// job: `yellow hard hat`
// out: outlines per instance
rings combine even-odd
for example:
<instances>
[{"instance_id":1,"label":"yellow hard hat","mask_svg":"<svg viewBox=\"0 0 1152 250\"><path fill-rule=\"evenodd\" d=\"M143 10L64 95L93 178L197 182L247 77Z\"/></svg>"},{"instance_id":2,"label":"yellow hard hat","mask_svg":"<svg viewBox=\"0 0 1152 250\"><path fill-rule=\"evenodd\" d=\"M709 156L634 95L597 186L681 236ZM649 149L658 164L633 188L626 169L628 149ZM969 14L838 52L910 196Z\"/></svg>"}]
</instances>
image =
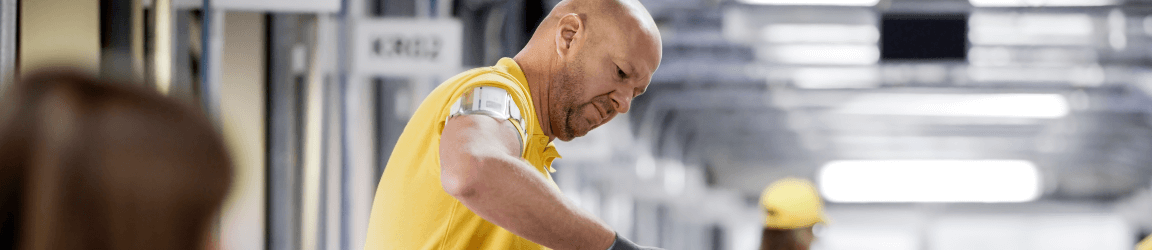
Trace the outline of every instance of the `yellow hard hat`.
<instances>
[{"instance_id":1,"label":"yellow hard hat","mask_svg":"<svg viewBox=\"0 0 1152 250\"><path fill-rule=\"evenodd\" d=\"M1152 250L1152 235L1150 235L1144 239L1136 245L1135 249L1138 250Z\"/></svg>"},{"instance_id":2,"label":"yellow hard hat","mask_svg":"<svg viewBox=\"0 0 1152 250\"><path fill-rule=\"evenodd\" d=\"M762 192L760 203L766 214L765 226L769 228L782 229L793 229L811 226L817 223L825 222L823 211L823 203L815 187L810 181L797 178L789 177L774 182Z\"/></svg>"}]
</instances>

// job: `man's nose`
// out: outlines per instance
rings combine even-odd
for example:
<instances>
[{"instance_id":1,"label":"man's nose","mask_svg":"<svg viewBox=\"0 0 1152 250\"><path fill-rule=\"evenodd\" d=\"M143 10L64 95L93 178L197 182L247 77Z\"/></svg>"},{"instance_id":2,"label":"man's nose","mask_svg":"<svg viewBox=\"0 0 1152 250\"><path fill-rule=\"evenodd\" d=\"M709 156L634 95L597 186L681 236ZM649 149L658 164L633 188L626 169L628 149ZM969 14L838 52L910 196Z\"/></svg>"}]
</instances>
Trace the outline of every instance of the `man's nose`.
<instances>
[{"instance_id":1,"label":"man's nose","mask_svg":"<svg viewBox=\"0 0 1152 250\"><path fill-rule=\"evenodd\" d=\"M630 90L616 90L611 96L612 99L616 107L615 107L618 113L627 113L629 110L631 105L632 95L631 93L624 93Z\"/></svg>"}]
</instances>

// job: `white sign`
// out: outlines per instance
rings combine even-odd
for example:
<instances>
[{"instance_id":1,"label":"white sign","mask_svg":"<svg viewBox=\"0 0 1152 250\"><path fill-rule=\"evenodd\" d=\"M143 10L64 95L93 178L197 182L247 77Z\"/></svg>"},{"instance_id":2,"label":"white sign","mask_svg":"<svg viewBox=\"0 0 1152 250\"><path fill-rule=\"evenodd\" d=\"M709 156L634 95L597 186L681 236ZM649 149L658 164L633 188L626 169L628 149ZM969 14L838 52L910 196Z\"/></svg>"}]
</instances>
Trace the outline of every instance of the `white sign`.
<instances>
[{"instance_id":1,"label":"white sign","mask_svg":"<svg viewBox=\"0 0 1152 250\"><path fill-rule=\"evenodd\" d=\"M463 28L461 22L455 19L370 19L357 23L352 54L354 71L360 74L413 76L414 75L436 75L457 73L462 66Z\"/></svg>"},{"instance_id":2,"label":"white sign","mask_svg":"<svg viewBox=\"0 0 1152 250\"><path fill-rule=\"evenodd\" d=\"M210 0L213 9L218 9L231 10L254 11L287 12L329 13L339 12L341 8L341 0ZM177 8L198 8L203 5L203 0L173 0L173 6Z\"/></svg>"}]
</instances>

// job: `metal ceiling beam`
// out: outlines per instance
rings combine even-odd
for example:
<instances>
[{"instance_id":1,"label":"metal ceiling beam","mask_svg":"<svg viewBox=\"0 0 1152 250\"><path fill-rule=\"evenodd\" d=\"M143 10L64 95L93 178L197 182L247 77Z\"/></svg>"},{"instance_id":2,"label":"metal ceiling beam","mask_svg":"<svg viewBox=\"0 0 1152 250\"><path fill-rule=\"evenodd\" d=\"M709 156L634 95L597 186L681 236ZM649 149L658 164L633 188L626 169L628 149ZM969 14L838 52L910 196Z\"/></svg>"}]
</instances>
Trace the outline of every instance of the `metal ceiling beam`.
<instances>
[{"instance_id":1,"label":"metal ceiling beam","mask_svg":"<svg viewBox=\"0 0 1152 250\"><path fill-rule=\"evenodd\" d=\"M644 141L654 141L667 124L663 124L664 116L671 110L720 110L746 108L762 108L768 106L767 96L765 92L754 92L738 90L704 90L700 91L675 91L652 93L645 104L646 108L633 117L633 121L638 125L636 133L638 138Z\"/></svg>"}]
</instances>

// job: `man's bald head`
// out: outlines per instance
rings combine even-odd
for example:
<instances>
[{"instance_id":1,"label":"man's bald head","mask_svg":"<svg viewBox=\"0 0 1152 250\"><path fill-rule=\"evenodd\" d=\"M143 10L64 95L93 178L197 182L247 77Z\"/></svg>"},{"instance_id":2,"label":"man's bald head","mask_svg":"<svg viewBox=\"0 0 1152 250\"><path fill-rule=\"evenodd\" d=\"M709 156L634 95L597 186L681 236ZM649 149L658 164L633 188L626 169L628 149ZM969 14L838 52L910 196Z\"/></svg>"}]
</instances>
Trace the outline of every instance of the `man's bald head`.
<instances>
[{"instance_id":1,"label":"man's bald head","mask_svg":"<svg viewBox=\"0 0 1152 250\"><path fill-rule=\"evenodd\" d=\"M661 60L661 43L659 31L651 16L638 0L566 0L559 3L540 24L528 44L515 58L527 74L534 100L540 102L537 107L539 116L546 132L551 136L566 141L582 136L592 129L612 119L616 114L627 112L633 98L644 92Z\"/></svg>"},{"instance_id":2,"label":"man's bald head","mask_svg":"<svg viewBox=\"0 0 1152 250\"><path fill-rule=\"evenodd\" d=\"M558 20L562 16L572 13L579 14L591 14L597 17L589 19L594 23L601 20L622 21L635 22L630 24L652 32L658 39L657 27L650 14L640 2L636 0L564 0L557 4L542 23Z\"/></svg>"},{"instance_id":3,"label":"man's bald head","mask_svg":"<svg viewBox=\"0 0 1152 250\"><path fill-rule=\"evenodd\" d=\"M555 31L557 23L566 16L575 15L585 22L592 31L601 31L605 29L613 29L636 37L629 38L639 38L648 43L646 45L656 49L659 55L661 46L661 39L658 28L651 15L639 1L635 0L564 0L557 4L541 23L533 35L532 40L544 40L537 38L542 35L549 35Z\"/></svg>"}]
</instances>

